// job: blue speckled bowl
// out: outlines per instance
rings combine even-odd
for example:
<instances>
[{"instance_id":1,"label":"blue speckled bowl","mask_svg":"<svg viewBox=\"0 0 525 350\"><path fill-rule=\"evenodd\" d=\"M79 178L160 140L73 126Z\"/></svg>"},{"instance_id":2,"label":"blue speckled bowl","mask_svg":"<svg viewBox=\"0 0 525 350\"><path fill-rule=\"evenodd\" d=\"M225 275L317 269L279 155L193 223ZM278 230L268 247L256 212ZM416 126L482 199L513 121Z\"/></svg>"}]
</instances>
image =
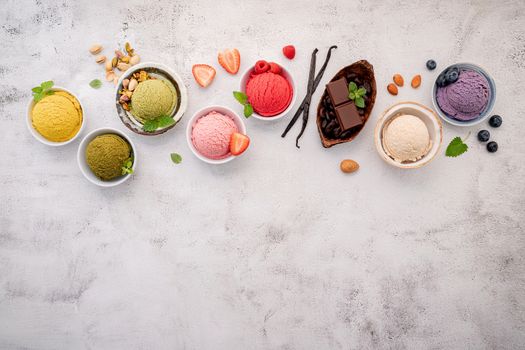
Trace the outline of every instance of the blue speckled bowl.
<instances>
[{"instance_id":1,"label":"blue speckled bowl","mask_svg":"<svg viewBox=\"0 0 525 350\"><path fill-rule=\"evenodd\" d=\"M477 118L467 121L462 121L449 116L439 107L437 100L437 85L435 81L432 90L432 99L434 107L439 116L446 122L453 125L460 126L472 126L480 123L486 119L490 114L494 106L496 98L496 86L494 81L490 75L482 68L474 64L468 63L459 63L450 66L444 69L440 74L452 66L456 66L460 69L468 69L473 70L481 74L486 78L489 83L490 92L490 98L487 105L485 109ZM437 82L437 76L436 79Z\"/></svg>"}]
</instances>

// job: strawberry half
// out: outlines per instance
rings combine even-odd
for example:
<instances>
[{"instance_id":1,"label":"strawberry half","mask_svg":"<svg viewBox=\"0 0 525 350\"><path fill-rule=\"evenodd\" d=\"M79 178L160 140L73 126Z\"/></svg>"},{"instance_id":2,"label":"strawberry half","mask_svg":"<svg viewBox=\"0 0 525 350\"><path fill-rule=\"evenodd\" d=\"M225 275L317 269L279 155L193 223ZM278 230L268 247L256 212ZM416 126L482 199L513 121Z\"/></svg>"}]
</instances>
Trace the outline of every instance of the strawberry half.
<instances>
[{"instance_id":1,"label":"strawberry half","mask_svg":"<svg viewBox=\"0 0 525 350\"><path fill-rule=\"evenodd\" d=\"M227 72L231 74L235 74L239 71L240 65L240 52L236 49L227 49L218 53L218 62Z\"/></svg>"},{"instance_id":2,"label":"strawberry half","mask_svg":"<svg viewBox=\"0 0 525 350\"><path fill-rule=\"evenodd\" d=\"M292 59L295 57L295 48L293 45L290 45L283 47L282 51L283 51L284 56L291 60Z\"/></svg>"},{"instance_id":3,"label":"strawberry half","mask_svg":"<svg viewBox=\"0 0 525 350\"><path fill-rule=\"evenodd\" d=\"M250 143L250 140L248 136L240 133L235 132L231 135L230 144L230 151L232 155L236 156L242 154L248 147Z\"/></svg>"},{"instance_id":4,"label":"strawberry half","mask_svg":"<svg viewBox=\"0 0 525 350\"><path fill-rule=\"evenodd\" d=\"M216 72L214 68L208 65L204 64L197 64L192 67L192 73L196 82L202 87L206 87L211 84L216 74Z\"/></svg>"}]
</instances>

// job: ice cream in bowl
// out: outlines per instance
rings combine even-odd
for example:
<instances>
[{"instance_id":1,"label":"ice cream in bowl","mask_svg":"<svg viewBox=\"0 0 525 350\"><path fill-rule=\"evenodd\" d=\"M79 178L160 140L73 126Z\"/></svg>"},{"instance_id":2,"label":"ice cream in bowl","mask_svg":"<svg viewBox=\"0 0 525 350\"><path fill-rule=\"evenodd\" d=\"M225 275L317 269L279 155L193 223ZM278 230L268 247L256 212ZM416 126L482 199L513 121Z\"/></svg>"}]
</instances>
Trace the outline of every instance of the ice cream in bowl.
<instances>
[{"instance_id":1,"label":"ice cream in bowl","mask_svg":"<svg viewBox=\"0 0 525 350\"><path fill-rule=\"evenodd\" d=\"M488 117L494 105L496 96L496 87L494 81L485 70L476 65L468 63L459 63L448 67L440 73L435 82L432 91L432 98L435 109L441 118L448 123L458 126L470 126L478 124Z\"/></svg>"},{"instance_id":2,"label":"ice cream in bowl","mask_svg":"<svg viewBox=\"0 0 525 350\"><path fill-rule=\"evenodd\" d=\"M187 142L189 147L196 157L205 162L211 164L222 164L230 161L241 155L245 151L251 141L246 134L246 128L244 122L237 114L227 107L215 105L203 108L195 113L189 121L186 132Z\"/></svg>"},{"instance_id":3,"label":"ice cream in bowl","mask_svg":"<svg viewBox=\"0 0 525 350\"><path fill-rule=\"evenodd\" d=\"M270 121L279 119L285 116L292 109L296 99L295 85L292 77L288 70L277 63L263 60L259 60L243 74L240 83L240 92L245 93L248 104L253 108L253 113L252 117L266 121Z\"/></svg>"},{"instance_id":4,"label":"ice cream in bowl","mask_svg":"<svg viewBox=\"0 0 525 350\"><path fill-rule=\"evenodd\" d=\"M137 163L137 153L134 145L130 138L120 131L112 128L99 128L87 134L81 142L78 149L77 158L78 164L82 173L86 178L90 182L101 187L111 187L116 186L126 181L134 171Z\"/></svg>"},{"instance_id":5,"label":"ice cream in bowl","mask_svg":"<svg viewBox=\"0 0 525 350\"><path fill-rule=\"evenodd\" d=\"M31 134L39 141L44 144L51 146L60 146L68 144L74 141L83 130L85 123L84 111L78 98L70 91L62 87L54 86L52 82L45 82L41 85L50 84L49 88L45 89L38 87L33 89L41 88L42 92L38 94L33 93L34 97L29 103L27 117L27 126Z\"/></svg>"},{"instance_id":6,"label":"ice cream in bowl","mask_svg":"<svg viewBox=\"0 0 525 350\"><path fill-rule=\"evenodd\" d=\"M406 169L413 168L418 168L430 163L440 149L442 141L442 127L440 119L430 108L415 102L402 102L392 106L385 110L376 125L374 137L376 148L381 158L389 164L397 167Z\"/></svg>"},{"instance_id":7,"label":"ice cream in bowl","mask_svg":"<svg viewBox=\"0 0 525 350\"><path fill-rule=\"evenodd\" d=\"M116 90L115 99L118 114L123 123L131 130L142 135L159 135L174 127L186 111L188 101L187 90L180 76L168 67L162 64L147 62L130 67L119 79Z\"/></svg>"}]
</instances>

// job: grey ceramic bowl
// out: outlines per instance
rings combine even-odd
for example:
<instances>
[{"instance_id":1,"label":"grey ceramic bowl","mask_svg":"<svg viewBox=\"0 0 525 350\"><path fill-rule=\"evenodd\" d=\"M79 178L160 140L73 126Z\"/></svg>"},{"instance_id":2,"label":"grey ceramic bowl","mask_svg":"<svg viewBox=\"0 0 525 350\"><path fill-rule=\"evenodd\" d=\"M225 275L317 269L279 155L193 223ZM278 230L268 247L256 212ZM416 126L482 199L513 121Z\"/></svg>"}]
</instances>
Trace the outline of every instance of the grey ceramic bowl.
<instances>
[{"instance_id":1,"label":"grey ceramic bowl","mask_svg":"<svg viewBox=\"0 0 525 350\"><path fill-rule=\"evenodd\" d=\"M440 74L454 65L460 69L467 69L475 71L483 75L487 80L489 84L490 94L488 104L478 117L474 119L466 121L462 121L454 118L445 113L440 107L437 101L437 91L438 87L436 81L434 84L432 90L432 101L435 109L439 116L447 123L458 126L472 126L480 123L486 119L490 114L494 106L496 98L496 86L494 81L490 75L482 68L474 64L468 63L458 63L445 68Z\"/></svg>"},{"instance_id":2,"label":"grey ceramic bowl","mask_svg":"<svg viewBox=\"0 0 525 350\"><path fill-rule=\"evenodd\" d=\"M134 132L141 135L152 136L164 133L174 127L180 120L187 109L188 101L188 97L187 90L180 76L168 67L162 64L150 62L145 62L133 66L122 74L118 81L118 82L115 92L115 101L118 115L125 126ZM168 80L172 83L176 90L178 99L177 105L171 115L176 122L168 127L160 128L152 132L147 132L143 130L143 125L135 118L131 112L127 111L120 105L119 100L120 96L118 92L122 89L122 83L124 79L128 79L136 72L143 70L152 76Z\"/></svg>"}]
</instances>

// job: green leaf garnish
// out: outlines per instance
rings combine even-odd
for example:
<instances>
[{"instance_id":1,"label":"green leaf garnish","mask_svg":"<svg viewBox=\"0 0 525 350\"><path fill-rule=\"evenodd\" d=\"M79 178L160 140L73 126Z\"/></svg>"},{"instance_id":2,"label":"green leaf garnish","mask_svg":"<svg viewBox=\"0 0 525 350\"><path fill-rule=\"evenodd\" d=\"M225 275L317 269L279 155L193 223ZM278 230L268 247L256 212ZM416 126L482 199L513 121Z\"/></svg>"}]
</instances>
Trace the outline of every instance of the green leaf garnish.
<instances>
[{"instance_id":1,"label":"green leaf garnish","mask_svg":"<svg viewBox=\"0 0 525 350\"><path fill-rule=\"evenodd\" d=\"M365 108L365 103L364 96L366 96L367 90L363 87L358 87L356 83L352 81L348 84L349 96L348 94L349 99L354 101L355 105L359 108Z\"/></svg>"},{"instance_id":2,"label":"green leaf garnish","mask_svg":"<svg viewBox=\"0 0 525 350\"><path fill-rule=\"evenodd\" d=\"M51 90L54 84L53 81L45 81L47 82L42 82L39 86L32 88L33 98L35 102L37 102L41 100L46 96L51 95L55 92Z\"/></svg>"},{"instance_id":3,"label":"green leaf garnish","mask_svg":"<svg viewBox=\"0 0 525 350\"><path fill-rule=\"evenodd\" d=\"M176 124L175 123L174 119L170 116L166 115L162 115L157 118L151 120L147 120L143 125L143 130L147 132L153 132L157 130L158 128L162 128L170 126L174 124Z\"/></svg>"},{"instance_id":4,"label":"green leaf garnish","mask_svg":"<svg viewBox=\"0 0 525 350\"><path fill-rule=\"evenodd\" d=\"M249 117L254 113L253 108L249 102L246 94L242 92L238 91L233 91L233 95L236 100L242 105L244 106L244 112L243 110L244 115L247 119Z\"/></svg>"},{"instance_id":5,"label":"green leaf garnish","mask_svg":"<svg viewBox=\"0 0 525 350\"><path fill-rule=\"evenodd\" d=\"M133 172L133 158L131 157L124 161L122 168L122 175L132 174Z\"/></svg>"},{"instance_id":6,"label":"green leaf garnish","mask_svg":"<svg viewBox=\"0 0 525 350\"><path fill-rule=\"evenodd\" d=\"M249 104L245 104L244 107L244 112L243 110L244 115L246 118L250 117L253 113L253 107Z\"/></svg>"},{"instance_id":7,"label":"green leaf garnish","mask_svg":"<svg viewBox=\"0 0 525 350\"><path fill-rule=\"evenodd\" d=\"M356 97L354 101L356 106L360 108L364 108L365 106L365 102L363 98L364 97Z\"/></svg>"},{"instance_id":8,"label":"green leaf garnish","mask_svg":"<svg viewBox=\"0 0 525 350\"><path fill-rule=\"evenodd\" d=\"M92 88L97 89L98 89L102 86L102 82L98 79L93 79L95 80L92 80L89 84Z\"/></svg>"},{"instance_id":9,"label":"green leaf garnish","mask_svg":"<svg viewBox=\"0 0 525 350\"><path fill-rule=\"evenodd\" d=\"M177 164L181 163L182 159L181 155L180 155L177 153L171 153L170 156L173 163Z\"/></svg>"},{"instance_id":10,"label":"green leaf garnish","mask_svg":"<svg viewBox=\"0 0 525 350\"><path fill-rule=\"evenodd\" d=\"M468 150L468 145L464 143L462 139L460 137L456 137L451 140L451 141L448 146L445 153L447 157L456 157L464 153Z\"/></svg>"}]
</instances>

